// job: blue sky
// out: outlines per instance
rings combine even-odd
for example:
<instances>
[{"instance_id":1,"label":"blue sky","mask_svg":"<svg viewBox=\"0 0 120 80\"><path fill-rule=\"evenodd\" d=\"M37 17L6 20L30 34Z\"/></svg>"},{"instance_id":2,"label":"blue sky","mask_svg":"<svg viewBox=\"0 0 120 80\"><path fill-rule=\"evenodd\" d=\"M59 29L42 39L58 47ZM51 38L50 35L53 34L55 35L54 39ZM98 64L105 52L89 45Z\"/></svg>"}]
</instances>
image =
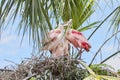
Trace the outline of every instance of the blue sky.
<instances>
[{"instance_id":1,"label":"blue sky","mask_svg":"<svg viewBox=\"0 0 120 80\"><path fill-rule=\"evenodd\" d=\"M16 24L12 25L13 24L9 24L7 29L2 32L2 36L0 42L0 68L4 68L2 67L7 66L13 63L10 62L5 60L8 60L12 61L16 63L20 63L21 61L22 60L27 57L30 57L32 52L32 45L29 45L28 40L28 35L26 35L22 43L22 45L20 45L21 37L21 35L18 36L16 30L17 25L18 27L17 23L19 19L17 19L16 22ZM106 34L107 33L108 23L105 23L93 36L89 41L92 47L89 53L86 53L86 52L82 55L82 59L89 63L93 56L100 46L101 46L102 42L106 40L109 35L106 37L105 33ZM96 11L91 17L89 21L92 22L93 22L99 19L99 20L103 20L107 15L117 7L119 3L116 2L116 0L113 0L113 7L111 4L111 0L105 0L105 2L100 0L101 1L97 0L99 1L99 6L102 8L96 7L94 8L98 9ZM106 44L107 45L103 47L102 52L101 52L103 56L102 57L103 59L112 54L111 53L111 52L115 52L116 50L116 46L113 45L113 40L112 40ZM87 37L91 34L90 33L95 29L93 29L89 30L82 33ZM101 61L99 54L94 63L97 63ZM120 64L117 59L115 62L111 59L113 61L107 62L105 62L109 64L111 62L112 64L114 63L118 63ZM119 68L120 66L116 65L115 67ZM118 60L119 58L117 56ZM101 12L100 10L101 8ZM119 57L120 55L118 55Z\"/></svg>"},{"instance_id":2,"label":"blue sky","mask_svg":"<svg viewBox=\"0 0 120 80\"><path fill-rule=\"evenodd\" d=\"M88 53L84 54L82 55L84 55L83 58L85 60L89 63L91 60L93 56L101 45L103 44L103 42L111 36L112 31L108 32L110 33L107 32L110 25L109 24L110 19L106 20L109 22L104 23L101 27L92 37L89 41L90 42L92 46L91 50L89 54ZM102 20L112 12L120 3L117 2L117 0L102 0L98 0L99 2L100 9L99 7L94 7L97 9L95 13L92 15L90 20L94 22L94 21L99 20L101 21ZM114 45L114 39L111 39L111 40L106 43L106 44L99 53L94 62L95 63L99 63L101 60L100 55L102 55L102 60L103 60L109 56L113 53L117 51L118 49L117 47L119 46ZM120 69L120 61L119 63L120 59L120 54L119 54L115 56L106 62L104 63L106 63L117 69ZM88 30L90 31L85 31L84 33L87 37L91 31L94 31L92 30ZM113 1L113 5L110 3Z\"/></svg>"},{"instance_id":3,"label":"blue sky","mask_svg":"<svg viewBox=\"0 0 120 80\"><path fill-rule=\"evenodd\" d=\"M30 46L28 42L28 38L25 38L21 46L20 44L21 40L20 36L19 36L15 33L13 29L6 29L2 34L2 36L0 42L0 63L2 63L0 66L1 67L6 66L10 64L12 64L4 59L6 59L12 61L16 63L18 63L23 59L26 57L30 57L30 53L32 52L32 46ZM13 32L10 31L13 30ZM11 26L10 24L9 26Z\"/></svg>"}]
</instances>

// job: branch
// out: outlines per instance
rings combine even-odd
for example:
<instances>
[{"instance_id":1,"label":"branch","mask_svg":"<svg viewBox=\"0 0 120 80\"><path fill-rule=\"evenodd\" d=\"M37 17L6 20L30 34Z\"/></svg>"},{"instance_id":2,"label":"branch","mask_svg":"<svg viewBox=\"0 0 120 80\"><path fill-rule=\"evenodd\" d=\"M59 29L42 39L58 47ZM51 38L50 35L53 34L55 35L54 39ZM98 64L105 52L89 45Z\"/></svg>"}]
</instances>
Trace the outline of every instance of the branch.
<instances>
[{"instance_id":1,"label":"branch","mask_svg":"<svg viewBox=\"0 0 120 80\"><path fill-rule=\"evenodd\" d=\"M4 72L3 71L13 72L13 70L7 69L0 69L0 71Z\"/></svg>"}]
</instances>

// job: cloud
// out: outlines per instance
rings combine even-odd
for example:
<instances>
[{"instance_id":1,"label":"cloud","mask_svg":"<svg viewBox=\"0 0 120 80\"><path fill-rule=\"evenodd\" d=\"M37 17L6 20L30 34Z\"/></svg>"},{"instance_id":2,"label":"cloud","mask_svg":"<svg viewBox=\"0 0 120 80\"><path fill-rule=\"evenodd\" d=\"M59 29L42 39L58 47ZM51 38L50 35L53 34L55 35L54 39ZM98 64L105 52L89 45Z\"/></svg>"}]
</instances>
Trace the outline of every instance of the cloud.
<instances>
[{"instance_id":1,"label":"cloud","mask_svg":"<svg viewBox=\"0 0 120 80\"><path fill-rule=\"evenodd\" d=\"M1 38L0 41L0 50L1 56L11 54L9 55L13 54L11 55L16 54L17 50L16 52L17 47L16 44L17 36L14 34L11 35L7 33L3 33ZM4 53L4 54L3 55L3 53Z\"/></svg>"},{"instance_id":2,"label":"cloud","mask_svg":"<svg viewBox=\"0 0 120 80\"><path fill-rule=\"evenodd\" d=\"M16 36L14 35L10 35L12 36L8 36L1 38L0 43L1 44L5 44L9 43L13 40L15 40Z\"/></svg>"},{"instance_id":3,"label":"cloud","mask_svg":"<svg viewBox=\"0 0 120 80\"><path fill-rule=\"evenodd\" d=\"M103 47L102 52L106 52L104 53L109 52L113 52L117 50L118 49L117 46L116 46L113 44L107 44L107 45Z\"/></svg>"},{"instance_id":4,"label":"cloud","mask_svg":"<svg viewBox=\"0 0 120 80\"><path fill-rule=\"evenodd\" d=\"M120 62L120 54L117 54L117 55L111 58L104 63L107 64L113 67L114 69L115 67L116 72L119 68L120 70L120 64L119 66Z\"/></svg>"}]
</instances>

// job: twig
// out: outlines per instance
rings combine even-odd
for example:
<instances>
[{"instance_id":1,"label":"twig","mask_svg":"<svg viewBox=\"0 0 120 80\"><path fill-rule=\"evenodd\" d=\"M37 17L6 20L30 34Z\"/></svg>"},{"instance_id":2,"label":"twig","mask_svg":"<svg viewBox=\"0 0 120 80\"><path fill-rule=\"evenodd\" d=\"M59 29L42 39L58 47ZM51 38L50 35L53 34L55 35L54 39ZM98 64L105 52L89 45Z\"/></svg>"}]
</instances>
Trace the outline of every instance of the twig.
<instances>
[{"instance_id":1,"label":"twig","mask_svg":"<svg viewBox=\"0 0 120 80\"><path fill-rule=\"evenodd\" d=\"M16 65L20 65L10 60L5 59L5 61L7 61L15 64Z\"/></svg>"},{"instance_id":2,"label":"twig","mask_svg":"<svg viewBox=\"0 0 120 80\"><path fill-rule=\"evenodd\" d=\"M13 70L7 69L0 69L0 71L4 72L3 71L13 72Z\"/></svg>"}]
</instances>

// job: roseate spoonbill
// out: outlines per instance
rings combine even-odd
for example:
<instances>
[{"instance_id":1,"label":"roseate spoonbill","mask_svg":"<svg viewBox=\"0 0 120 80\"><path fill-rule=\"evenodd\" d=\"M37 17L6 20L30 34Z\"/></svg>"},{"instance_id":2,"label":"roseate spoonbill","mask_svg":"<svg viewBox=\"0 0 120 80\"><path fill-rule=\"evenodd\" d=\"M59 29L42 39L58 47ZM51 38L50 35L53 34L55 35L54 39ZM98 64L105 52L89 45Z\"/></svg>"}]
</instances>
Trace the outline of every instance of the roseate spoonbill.
<instances>
[{"instance_id":1,"label":"roseate spoonbill","mask_svg":"<svg viewBox=\"0 0 120 80\"><path fill-rule=\"evenodd\" d=\"M64 26L62 25L58 25L60 26L56 29L52 30L49 32L48 33L48 40L45 41L47 45L44 47L44 50L49 50L50 51L52 55L51 56L55 58L61 57L65 55L68 55L69 43L67 40L64 39L66 39L64 35Z\"/></svg>"},{"instance_id":2,"label":"roseate spoonbill","mask_svg":"<svg viewBox=\"0 0 120 80\"><path fill-rule=\"evenodd\" d=\"M83 35L82 33L76 30L72 29L68 29L66 33L66 39L71 43L77 48L84 49L87 51L89 51L89 50L91 47L87 40Z\"/></svg>"}]
</instances>

